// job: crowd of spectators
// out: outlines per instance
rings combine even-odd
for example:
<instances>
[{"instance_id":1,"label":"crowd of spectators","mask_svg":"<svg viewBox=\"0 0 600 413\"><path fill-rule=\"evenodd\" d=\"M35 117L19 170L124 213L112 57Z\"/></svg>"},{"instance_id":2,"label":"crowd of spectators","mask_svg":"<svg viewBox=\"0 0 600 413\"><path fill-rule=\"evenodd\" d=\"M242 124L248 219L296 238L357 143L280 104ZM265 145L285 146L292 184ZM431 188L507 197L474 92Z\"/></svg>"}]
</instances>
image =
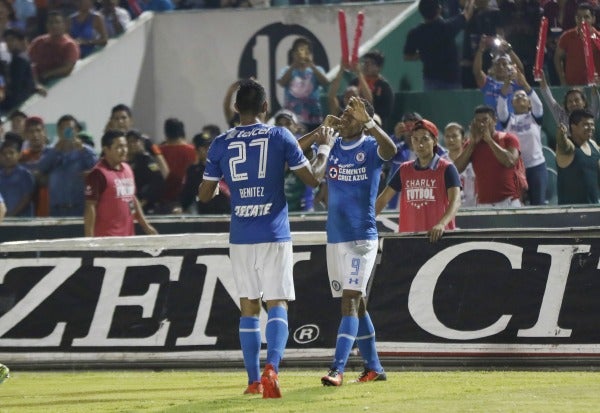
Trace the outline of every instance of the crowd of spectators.
<instances>
[{"instance_id":1,"label":"crowd of spectators","mask_svg":"<svg viewBox=\"0 0 600 413\"><path fill-rule=\"evenodd\" d=\"M20 122L24 123L21 132L7 131L0 146L0 189L7 216L34 217L81 217L84 211L86 176L104 155L94 147L94 142L75 117L69 114L62 115L56 122L56 142L50 146L46 121L38 116L27 116L21 112L15 112L10 128L20 128ZM199 204L196 199L197 189L202 177L208 146L221 131L216 125L207 125L188 142L183 121L171 117L164 121L164 137L158 139L161 143L157 145L143 132L130 128L133 124L130 107L119 103L111 110L105 130L122 134L127 143L127 161L133 173L140 206L145 214L200 213L229 213L228 188L221 182L219 196L207 204ZM159 158L166 164L162 167Z\"/></svg>"}]
</instances>

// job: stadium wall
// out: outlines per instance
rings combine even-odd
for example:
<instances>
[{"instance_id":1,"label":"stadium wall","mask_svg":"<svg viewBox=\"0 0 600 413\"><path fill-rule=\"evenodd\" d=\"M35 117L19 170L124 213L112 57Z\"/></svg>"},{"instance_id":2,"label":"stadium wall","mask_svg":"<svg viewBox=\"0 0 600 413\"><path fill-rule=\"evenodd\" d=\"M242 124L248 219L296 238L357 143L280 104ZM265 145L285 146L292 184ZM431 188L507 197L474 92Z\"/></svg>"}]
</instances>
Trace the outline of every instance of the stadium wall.
<instances>
[{"instance_id":1,"label":"stadium wall","mask_svg":"<svg viewBox=\"0 0 600 413\"><path fill-rule=\"evenodd\" d=\"M241 363L237 334L239 313L227 250L227 234L183 234L150 237L94 238L8 243L0 244L0 360L12 366L125 367L171 365L200 366L207 363ZM502 363L597 364L600 359L599 304L597 300L600 248L598 227L585 229L551 230L457 231L446 235L440 242L431 245L423 236L390 234L381 236L381 251L370 288L370 311L376 325L380 351L386 362L449 363ZM297 300L290 305L289 318L290 337L286 361L306 364L331 358L339 319L339 303L331 298L325 263L325 234L321 232L294 233L294 272ZM266 320L264 312L260 319L263 333Z\"/></svg>"},{"instance_id":2,"label":"stadium wall","mask_svg":"<svg viewBox=\"0 0 600 413\"><path fill-rule=\"evenodd\" d=\"M458 212L456 221L459 228L477 230L525 228L537 229L562 228L584 228L597 226L600 221L600 209L594 206L581 206L543 207L531 207L500 209L462 209ZM0 242L70 238L82 237L83 233L83 218L62 218L50 217L33 219L15 218L6 218L2 224L0 232ZM160 234L207 233L228 233L230 217L223 215L172 215L168 216L153 216L149 218ZM298 232L323 231L325 227L326 213L322 212L306 213L290 213L290 222L292 231ZM377 219L379 232L395 232L398 227L398 213L393 211L381 213ZM144 234L137 227L138 235Z\"/></svg>"}]
</instances>

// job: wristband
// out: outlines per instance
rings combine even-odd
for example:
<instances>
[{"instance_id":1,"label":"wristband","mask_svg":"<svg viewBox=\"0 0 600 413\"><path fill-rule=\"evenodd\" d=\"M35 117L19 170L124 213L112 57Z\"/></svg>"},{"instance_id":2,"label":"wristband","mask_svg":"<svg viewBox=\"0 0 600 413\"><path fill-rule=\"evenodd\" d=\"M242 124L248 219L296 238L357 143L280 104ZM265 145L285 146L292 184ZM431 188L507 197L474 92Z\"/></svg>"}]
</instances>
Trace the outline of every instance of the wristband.
<instances>
[{"instance_id":1,"label":"wristband","mask_svg":"<svg viewBox=\"0 0 600 413\"><path fill-rule=\"evenodd\" d=\"M329 155L331 148L329 145L321 144L323 145L319 145L317 153L317 155L322 154L327 158Z\"/></svg>"},{"instance_id":2,"label":"wristband","mask_svg":"<svg viewBox=\"0 0 600 413\"><path fill-rule=\"evenodd\" d=\"M376 124L374 120L372 118L364 124L364 126L366 129L370 129L375 128Z\"/></svg>"}]
</instances>

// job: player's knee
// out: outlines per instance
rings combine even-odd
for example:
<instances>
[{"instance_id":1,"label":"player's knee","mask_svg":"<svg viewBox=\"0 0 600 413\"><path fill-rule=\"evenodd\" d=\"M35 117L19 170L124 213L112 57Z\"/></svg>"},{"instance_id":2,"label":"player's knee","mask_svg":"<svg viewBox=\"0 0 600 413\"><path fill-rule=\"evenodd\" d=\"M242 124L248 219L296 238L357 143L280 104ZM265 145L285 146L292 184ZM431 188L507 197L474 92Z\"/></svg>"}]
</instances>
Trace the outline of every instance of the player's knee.
<instances>
[{"instance_id":1,"label":"player's knee","mask_svg":"<svg viewBox=\"0 0 600 413\"><path fill-rule=\"evenodd\" d=\"M360 291L348 290L344 290L342 296L342 316L358 316L358 311L360 304L361 299L361 295L362 295Z\"/></svg>"}]
</instances>

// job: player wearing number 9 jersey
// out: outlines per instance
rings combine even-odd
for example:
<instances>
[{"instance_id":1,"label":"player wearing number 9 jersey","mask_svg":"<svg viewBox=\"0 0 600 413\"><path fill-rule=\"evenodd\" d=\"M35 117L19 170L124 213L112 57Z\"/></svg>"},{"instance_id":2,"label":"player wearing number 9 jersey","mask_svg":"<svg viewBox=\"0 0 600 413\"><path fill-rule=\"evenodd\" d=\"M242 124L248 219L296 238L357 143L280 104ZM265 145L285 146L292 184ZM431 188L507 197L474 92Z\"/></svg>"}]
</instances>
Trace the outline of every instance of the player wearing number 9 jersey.
<instances>
[{"instance_id":1,"label":"player wearing number 9 jersey","mask_svg":"<svg viewBox=\"0 0 600 413\"><path fill-rule=\"evenodd\" d=\"M327 264L332 296L342 298L342 315L338 330L334 359L328 373L320 379L322 384L328 386L342 386L344 369L353 345L356 340L364 362L364 370L357 381L361 382L387 380L376 351L374 326L366 309L366 289L377 254L377 231L375 217L375 203L383 163L393 157L397 150L393 141L372 119L374 112L370 102L353 96L340 118L326 119L340 133L332 147L327 166L328 204L327 231Z\"/></svg>"},{"instance_id":2,"label":"player wearing number 9 jersey","mask_svg":"<svg viewBox=\"0 0 600 413\"><path fill-rule=\"evenodd\" d=\"M287 301L294 300L292 245L288 217L288 211L284 190L284 176L286 165L306 184L315 187L319 185L319 180L315 177L294 136L285 128L263 124L268 108L264 87L252 80L242 80L236 94L235 107L240 116L240 125L217 137L209 147L207 164L199 191L199 199L205 203L212 198L218 189L218 182L222 177L228 185L231 193L232 217L230 227L230 257L233 275L240 301L241 314L239 332L244 362L248 375L246 394L263 394L263 398L281 398L278 382L278 370L288 337ZM266 327L267 357L265 369L260 377L259 355L261 340L259 321L261 299L267 303L267 323ZM327 157L321 155L314 166L319 170L323 169Z\"/></svg>"}]
</instances>

